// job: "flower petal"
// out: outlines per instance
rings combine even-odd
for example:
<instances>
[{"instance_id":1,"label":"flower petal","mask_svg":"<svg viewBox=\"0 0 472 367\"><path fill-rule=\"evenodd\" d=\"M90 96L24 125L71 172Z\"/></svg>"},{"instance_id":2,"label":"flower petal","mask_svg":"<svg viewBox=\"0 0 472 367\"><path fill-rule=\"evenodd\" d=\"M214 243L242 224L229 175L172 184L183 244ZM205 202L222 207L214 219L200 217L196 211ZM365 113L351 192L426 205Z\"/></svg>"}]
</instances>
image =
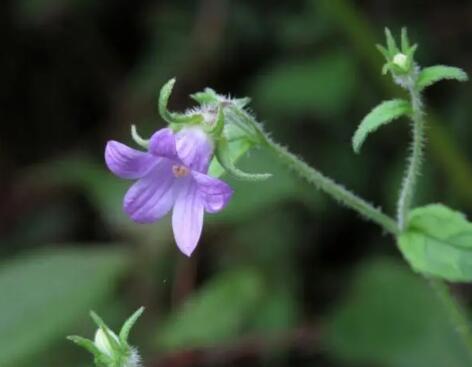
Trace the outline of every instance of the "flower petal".
<instances>
[{"instance_id":1,"label":"flower petal","mask_svg":"<svg viewBox=\"0 0 472 367\"><path fill-rule=\"evenodd\" d=\"M223 181L207 175L193 171L192 174L197 184L198 191L203 201L205 210L210 213L215 213L223 209L227 204L232 196L233 192L230 186Z\"/></svg>"},{"instance_id":2,"label":"flower petal","mask_svg":"<svg viewBox=\"0 0 472 367\"><path fill-rule=\"evenodd\" d=\"M178 160L178 157L176 147L176 141L173 133L170 128L165 128L160 130L153 134L150 140L149 152L157 156L162 157L168 158L174 160Z\"/></svg>"},{"instance_id":3,"label":"flower petal","mask_svg":"<svg viewBox=\"0 0 472 367\"><path fill-rule=\"evenodd\" d=\"M161 218L170 211L174 202L173 187L175 182L175 178L172 173L172 163L165 159L160 159L152 171L132 185L126 194L124 200L124 210L133 221L140 223L151 223L156 221Z\"/></svg>"},{"instance_id":4,"label":"flower petal","mask_svg":"<svg viewBox=\"0 0 472 367\"><path fill-rule=\"evenodd\" d=\"M174 236L178 247L185 255L190 256L196 247L200 238L202 232L204 211L203 201L197 193L197 186L193 180L186 180L178 191L173 209L172 222Z\"/></svg>"},{"instance_id":5,"label":"flower petal","mask_svg":"<svg viewBox=\"0 0 472 367\"><path fill-rule=\"evenodd\" d=\"M108 141L105 150L105 162L108 167L113 173L119 177L127 179L134 179L142 177L148 173L154 166L156 162L156 158L146 152L142 152L129 147L117 141Z\"/></svg>"},{"instance_id":6,"label":"flower petal","mask_svg":"<svg viewBox=\"0 0 472 367\"><path fill-rule=\"evenodd\" d=\"M176 141L177 152L180 159L185 165L193 170L206 173L211 159L213 155L213 143L207 135L201 128L195 127L182 129L175 137Z\"/></svg>"}]
</instances>

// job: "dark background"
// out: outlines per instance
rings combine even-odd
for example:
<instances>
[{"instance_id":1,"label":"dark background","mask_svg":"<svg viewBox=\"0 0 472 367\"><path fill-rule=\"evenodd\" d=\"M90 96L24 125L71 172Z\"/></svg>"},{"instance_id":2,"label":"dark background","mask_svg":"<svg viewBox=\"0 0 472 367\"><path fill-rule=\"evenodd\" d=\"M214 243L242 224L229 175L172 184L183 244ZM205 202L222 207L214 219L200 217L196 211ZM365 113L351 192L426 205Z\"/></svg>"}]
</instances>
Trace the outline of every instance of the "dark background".
<instances>
[{"instance_id":1,"label":"dark background","mask_svg":"<svg viewBox=\"0 0 472 367\"><path fill-rule=\"evenodd\" d=\"M147 308L130 339L144 355L145 366L388 366L401 367L468 366L467 354L426 282L406 268L390 236L304 183L264 151L254 151L240 163L247 171L274 172L274 179L261 183L229 181L236 192L230 205L221 215L207 216L202 240L191 260L184 257L174 245L169 221L147 226L135 225L121 211L121 200L128 184L110 175L103 162L105 141L115 139L130 144L129 124L134 123L145 137L165 125L157 113L158 90L170 77L178 77L170 108L181 111L193 105L188 95L208 86L235 97L251 96L251 108L276 139L320 169L393 215L410 140L407 121L400 120L371 136L359 156L351 151L351 137L362 117L383 99L403 94L388 78L381 75L382 58L373 45L383 42L383 28L388 25L396 34L406 25L414 42L420 43L416 59L423 65L446 64L472 71L472 3L468 1L355 1L344 0L242 1L217 0L179 1L18 0L2 2L0 9L0 192L0 366L88 366L92 358L64 339L69 333L93 337L94 327L86 313L93 308L115 328L141 304ZM428 137L424 170L415 203L443 202L466 213L472 214L471 86L445 81L427 91ZM457 284L453 290L467 306L472 299L471 287Z\"/></svg>"}]
</instances>

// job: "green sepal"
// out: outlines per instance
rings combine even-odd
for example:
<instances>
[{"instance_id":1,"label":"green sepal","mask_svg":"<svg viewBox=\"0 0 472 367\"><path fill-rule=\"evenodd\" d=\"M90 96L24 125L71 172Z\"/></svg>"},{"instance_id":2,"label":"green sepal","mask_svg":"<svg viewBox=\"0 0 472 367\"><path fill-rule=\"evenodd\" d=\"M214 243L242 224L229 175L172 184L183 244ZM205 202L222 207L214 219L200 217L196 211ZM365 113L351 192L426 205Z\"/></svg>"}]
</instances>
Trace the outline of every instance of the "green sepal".
<instances>
[{"instance_id":1,"label":"green sepal","mask_svg":"<svg viewBox=\"0 0 472 367\"><path fill-rule=\"evenodd\" d=\"M243 139L240 139L232 141L228 141L228 148L230 151L230 158L233 163L233 165L250 150L253 144L247 140ZM225 170L218 161L215 157L211 161L209 169L208 174L213 177L220 177L225 174Z\"/></svg>"},{"instance_id":2,"label":"green sepal","mask_svg":"<svg viewBox=\"0 0 472 367\"><path fill-rule=\"evenodd\" d=\"M107 339L107 340L114 351L122 351L122 348L115 338L110 334L111 330L100 317L94 311L90 311L90 315L93 320L100 328L104 332Z\"/></svg>"},{"instance_id":3,"label":"green sepal","mask_svg":"<svg viewBox=\"0 0 472 367\"><path fill-rule=\"evenodd\" d=\"M217 139L222 135L225 125L225 121L224 108L223 104L220 104L217 110L217 112L214 124L209 131L210 134L216 139Z\"/></svg>"},{"instance_id":4,"label":"green sepal","mask_svg":"<svg viewBox=\"0 0 472 367\"><path fill-rule=\"evenodd\" d=\"M161 89L159 97L159 102L158 104L160 116L167 122L170 124L197 124L203 122L203 118L199 113L191 114L182 114L168 111L168 103L176 80L173 78L168 81Z\"/></svg>"},{"instance_id":5,"label":"green sepal","mask_svg":"<svg viewBox=\"0 0 472 367\"><path fill-rule=\"evenodd\" d=\"M263 144L266 140L261 127L259 123L246 111L234 105L230 105L225 108L225 113L226 121L229 126L233 125L242 132L245 134L243 136L254 144L258 145Z\"/></svg>"},{"instance_id":6,"label":"green sepal","mask_svg":"<svg viewBox=\"0 0 472 367\"><path fill-rule=\"evenodd\" d=\"M113 359L106 355L101 352L95 345L93 341L79 336L74 335L72 336L67 336L66 338L74 343L90 352L94 357L94 362L97 367L107 367L113 365Z\"/></svg>"},{"instance_id":7,"label":"green sepal","mask_svg":"<svg viewBox=\"0 0 472 367\"><path fill-rule=\"evenodd\" d=\"M384 75L390 71L394 77L397 76L404 76L415 72L415 68L414 55L418 45L411 46L408 38L407 29L403 26L401 33L401 49L399 49L394 37L388 28L385 29L385 34L387 47L380 45L376 45L377 49L379 50L386 60L386 62L381 70ZM406 58L404 65L400 65L393 61L398 54L403 54Z\"/></svg>"},{"instance_id":8,"label":"green sepal","mask_svg":"<svg viewBox=\"0 0 472 367\"><path fill-rule=\"evenodd\" d=\"M418 46L417 44L412 45L409 49L405 50L404 54L406 55L407 59L406 64L404 68L400 67L394 63L393 64L394 69L397 74L405 73L409 73L413 70L414 64L414 56Z\"/></svg>"},{"instance_id":9,"label":"green sepal","mask_svg":"<svg viewBox=\"0 0 472 367\"><path fill-rule=\"evenodd\" d=\"M67 339L84 348L88 351L93 354L95 363L97 367L120 367L131 366L130 361L133 354L137 357L139 357L133 348L128 344L127 340L131 329L144 310L142 306L126 320L120 331L119 337L115 335L115 334L95 312L91 311L90 315L98 327L97 332L101 331L103 333L99 338L103 338L103 334L106 340L107 345L105 347L107 351L100 350L100 345L96 344L98 342L97 335L95 333L95 340L91 340L78 336L68 336ZM132 365L135 366L134 362Z\"/></svg>"},{"instance_id":10,"label":"green sepal","mask_svg":"<svg viewBox=\"0 0 472 367\"><path fill-rule=\"evenodd\" d=\"M376 47L379 51L385 58L387 60L389 60L391 57L389 52L383 45L377 44Z\"/></svg>"},{"instance_id":11,"label":"green sepal","mask_svg":"<svg viewBox=\"0 0 472 367\"><path fill-rule=\"evenodd\" d=\"M392 57L396 54L400 52L400 51L397 46L396 42L389 28L385 28L385 33L387 45L387 47L390 57Z\"/></svg>"},{"instance_id":12,"label":"green sepal","mask_svg":"<svg viewBox=\"0 0 472 367\"><path fill-rule=\"evenodd\" d=\"M145 308L141 307L136 311L126 320L121 329L119 333L119 338L120 342L124 345L129 346L128 341L128 339L130 331L135 324L138 319L142 314L143 313Z\"/></svg>"},{"instance_id":13,"label":"green sepal","mask_svg":"<svg viewBox=\"0 0 472 367\"><path fill-rule=\"evenodd\" d=\"M249 97L239 98L226 98L225 96L217 94L213 89L209 88L205 88L203 92L198 92L190 95L191 98L199 103L201 106L216 105L223 103L224 104L232 104L241 109L245 107L249 104L251 100Z\"/></svg>"},{"instance_id":14,"label":"green sepal","mask_svg":"<svg viewBox=\"0 0 472 367\"><path fill-rule=\"evenodd\" d=\"M190 95L190 97L201 105L207 105L218 104L220 101L218 94L212 89L207 87L201 92L197 92L193 94Z\"/></svg>"},{"instance_id":15,"label":"green sepal","mask_svg":"<svg viewBox=\"0 0 472 367\"><path fill-rule=\"evenodd\" d=\"M402 52L406 54L410 48L410 44L408 36L407 28L406 27L402 27L401 32L401 46Z\"/></svg>"},{"instance_id":16,"label":"green sepal","mask_svg":"<svg viewBox=\"0 0 472 367\"><path fill-rule=\"evenodd\" d=\"M247 97L242 97L244 98L231 99L231 103L232 103L237 107L241 109L243 109L248 105L250 104L251 100L251 98Z\"/></svg>"},{"instance_id":17,"label":"green sepal","mask_svg":"<svg viewBox=\"0 0 472 367\"><path fill-rule=\"evenodd\" d=\"M272 175L268 173L255 173L257 174L243 172L243 171L237 168L234 164L231 156L231 152L229 144L227 140L222 137L217 143L215 155L220 165L232 176L237 179L249 181L262 181L267 179L271 177Z\"/></svg>"},{"instance_id":18,"label":"green sepal","mask_svg":"<svg viewBox=\"0 0 472 367\"><path fill-rule=\"evenodd\" d=\"M101 351L96 347L93 341L86 338L80 337L82 336L70 335L72 336L68 336L65 338L73 342L79 346L82 347L91 353L97 358L100 354L101 356Z\"/></svg>"},{"instance_id":19,"label":"green sepal","mask_svg":"<svg viewBox=\"0 0 472 367\"><path fill-rule=\"evenodd\" d=\"M382 68L382 74L385 75L390 71L391 65L390 63L385 63Z\"/></svg>"},{"instance_id":20,"label":"green sepal","mask_svg":"<svg viewBox=\"0 0 472 367\"><path fill-rule=\"evenodd\" d=\"M149 139L143 139L139 134L135 125L131 125L131 134L132 138L135 142L137 144L142 147L146 149L148 149L150 141Z\"/></svg>"}]
</instances>

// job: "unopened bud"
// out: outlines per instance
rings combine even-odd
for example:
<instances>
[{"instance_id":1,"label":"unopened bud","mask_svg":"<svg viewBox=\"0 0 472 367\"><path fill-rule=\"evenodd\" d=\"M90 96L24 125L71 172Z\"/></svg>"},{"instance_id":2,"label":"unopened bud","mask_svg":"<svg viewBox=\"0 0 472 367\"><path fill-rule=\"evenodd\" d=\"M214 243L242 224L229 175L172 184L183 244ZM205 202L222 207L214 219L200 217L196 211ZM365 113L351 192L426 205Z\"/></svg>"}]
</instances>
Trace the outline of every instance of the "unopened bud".
<instances>
[{"instance_id":1,"label":"unopened bud","mask_svg":"<svg viewBox=\"0 0 472 367\"><path fill-rule=\"evenodd\" d=\"M103 353L109 356L109 357L113 357L114 352L113 348L108 339L106 333L101 329L103 328L98 328L95 334L94 341L95 346ZM108 330L108 335L112 337L119 344L119 340L117 336L110 330Z\"/></svg>"},{"instance_id":2,"label":"unopened bud","mask_svg":"<svg viewBox=\"0 0 472 367\"><path fill-rule=\"evenodd\" d=\"M394 57L393 59L393 63L399 67L404 70L407 70L408 66L408 58L405 54L401 53L397 53Z\"/></svg>"}]
</instances>

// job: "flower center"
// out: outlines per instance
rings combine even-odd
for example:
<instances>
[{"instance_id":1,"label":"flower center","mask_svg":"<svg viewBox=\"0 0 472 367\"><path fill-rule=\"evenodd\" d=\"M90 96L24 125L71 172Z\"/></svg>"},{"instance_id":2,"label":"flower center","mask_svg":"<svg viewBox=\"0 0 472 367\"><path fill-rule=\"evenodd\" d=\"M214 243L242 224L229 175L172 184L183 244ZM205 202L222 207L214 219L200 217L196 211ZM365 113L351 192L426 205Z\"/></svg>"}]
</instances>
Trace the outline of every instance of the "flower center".
<instances>
[{"instance_id":1,"label":"flower center","mask_svg":"<svg viewBox=\"0 0 472 367\"><path fill-rule=\"evenodd\" d=\"M172 167L172 171L175 177L183 177L188 175L189 173L189 169L186 167L182 165L173 165Z\"/></svg>"}]
</instances>

